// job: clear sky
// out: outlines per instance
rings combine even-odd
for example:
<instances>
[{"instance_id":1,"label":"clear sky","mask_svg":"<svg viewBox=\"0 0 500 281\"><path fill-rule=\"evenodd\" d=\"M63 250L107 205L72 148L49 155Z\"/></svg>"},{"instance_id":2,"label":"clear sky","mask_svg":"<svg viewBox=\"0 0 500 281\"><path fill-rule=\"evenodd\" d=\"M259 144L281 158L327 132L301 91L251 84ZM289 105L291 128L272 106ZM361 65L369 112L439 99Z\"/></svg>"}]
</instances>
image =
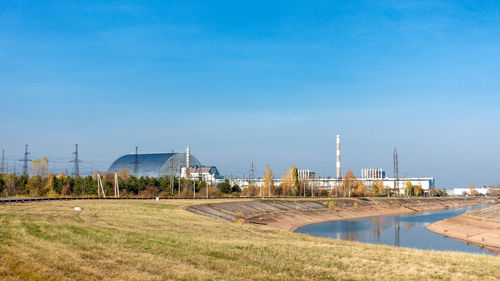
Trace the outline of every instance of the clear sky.
<instances>
[{"instance_id":1,"label":"clear sky","mask_svg":"<svg viewBox=\"0 0 500 281\"><path fill-rule=\"evenodd\" d=\"M268 163L278 177L290 164L315 171L322 176L335 176L335 134L342 135L342 170L351 169L359 176L361 168L384 168L391 177L393 147L399 149L400 173L404 176L436 176L438 187L467 186L472 181L479 185L500 182L500 1L163 1L84 1L16 1L0 0L0 147L5 149L10 168L23 156L24 144L30 144L31 159L46 156L57 169L69 169L74 143L79 143L83 169L97 168L106 169L114 159L139 147L141 152L183 151L188 144L201 163L216 165L222 174L248 175L252 160L260 176Z\"/></svg>"}]
</instances>

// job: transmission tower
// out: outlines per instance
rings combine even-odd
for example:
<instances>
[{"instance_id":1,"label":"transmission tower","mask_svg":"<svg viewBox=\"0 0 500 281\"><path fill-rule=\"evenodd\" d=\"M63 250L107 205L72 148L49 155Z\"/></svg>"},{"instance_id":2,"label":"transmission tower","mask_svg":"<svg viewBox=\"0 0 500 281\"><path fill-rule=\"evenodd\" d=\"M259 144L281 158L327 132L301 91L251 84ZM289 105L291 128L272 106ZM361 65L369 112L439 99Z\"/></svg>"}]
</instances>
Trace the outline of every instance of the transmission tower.
<instances>
[{"instance_id":1,"label":"transmission tower","mask_svg":"<svg viewBox=\"0 0 500 281\"><path fill-rule=\"evenodd\" d=\"M4 149L2 149L2 158L0 168L2 175L5 171L5 158Z\"/></svg>"},{"instance_id":2,"label":"transmission tower","mask_svg":"<svg viewBox=\"0 0 500 281\"><path fill-rule=\"evenodd\" d=\"M28 175L28 162L32 160L28 158L28 154L29 156L30 152L28 152L28 146L26 143L25 148L24 158L22 160L18 160L23 162L23 175Z\"/></svg>"},{"instance_id":3,"label":"transmission tower","mask_svg":"<svg viewBox=\"0 0 500 281\"><path fill-rule=\"evenodd\" d=\"M68 162L74 162L74 171L73 173L74 177L80 177L79 168L79 162L81 162L81 160L79 160L78 153L78 144L75 144L75 152L73 152L74 158L74 159Z\"/></svg>"},{"instance_id":4,"label":"transmission tower","mask_svg":"<svg viewBox=\"0 0 500 281\"><path fill-rule=\"evenodd\" d=\"M139 166L140 162L139 161L138 150L138 146L135 146L135 149L134 162L130 163L133 164L134 164L134 174L137 178L138 177L139 171Z\"/></svg>"},{"instance_id":5,"label":"transmission tower","mask_svg":"<svg viewBox=\"0 0 500 281\"><path fill-rule=\"evenodd\" d=\"M393 159L394 161L394 180L395 178L394 185L394 192L397 192L398 197L400 195L399 188L399 183L398 166L398 157L397 148L395 148L394 151Z\"/></svg>"},{"instance_id":6,"label":"transmission tower","mask_svg":"<svg viewBox=\"0 0 500 281\"><path fill-rule=\"evenodd\" d=\"M252 161L251 168L251 175L250 184L253 184L254 176L254 165Z\"/></svg>"}]
</instances>

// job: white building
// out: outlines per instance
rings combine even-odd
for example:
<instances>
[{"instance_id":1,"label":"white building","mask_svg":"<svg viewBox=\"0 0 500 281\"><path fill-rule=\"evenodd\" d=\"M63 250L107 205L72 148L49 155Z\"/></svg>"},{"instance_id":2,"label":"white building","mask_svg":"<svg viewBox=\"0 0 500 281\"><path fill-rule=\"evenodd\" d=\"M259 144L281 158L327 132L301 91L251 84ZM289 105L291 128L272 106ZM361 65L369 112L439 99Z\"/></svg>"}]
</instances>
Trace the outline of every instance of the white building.
<instances>
[{"instance_id":1,"label":"white building","mask_svg":"<svg viewBox=\"0 0 500 281\"><path fill-rule=\"evenodd\" d=\"M462 196L466 194L469 195L470 195L470 188L454 188L453 190L453 194L448 194L451 195L458 196ZM481 188L475 188L475 191L479 193L480 194L486 195L488 192L488 188L483 187Z\"/></svg>"},{"instance_id":2,"label":"white building","mask_svg":"<svg viewBox=\"0 0 500 281\"><path fill-rule=\"evenodd\" d=\"M221 179L224 177L221 177L216 167L212 166L210 167L190 167L189 174L189 179L194 180L201 180L203 181L212 183L219 179ZM182 179L187 177L186 171L186 167L181 168L181 175Z\"/></svg>"},{"instance_id":3,"label":"white building","mask_svg":"<svg viewBox=\"0 0 500 281\"><path fill-rule=\"evenodd\" d=\"M396 186L399 190L400 194L404 194L404 189L408 179L414 185L420 185L425 193L428 192L430 187L435 187L435 177L428 177L426 178L399 178L397 182L394 178L372 179L358 179L367 187L371 186L378 181L382 181L384 187L391 190L394 190L396 182ZM342 179L338 180L333 178L311 178L309 179L304 179L308 184L316 187L322 189L334 190L334 189L342 184ZM231 185L237 184L243 189L249 186L251 179L231 179L230 182ZM254 179L252 183L258 186L263 185L263 179ZM280 178L274 179L274 183L276 186L280 185L282 180ZM221 179L217 179L219 180L215 180L215 184L224 181Z\"/></svg>"}]
</instances>

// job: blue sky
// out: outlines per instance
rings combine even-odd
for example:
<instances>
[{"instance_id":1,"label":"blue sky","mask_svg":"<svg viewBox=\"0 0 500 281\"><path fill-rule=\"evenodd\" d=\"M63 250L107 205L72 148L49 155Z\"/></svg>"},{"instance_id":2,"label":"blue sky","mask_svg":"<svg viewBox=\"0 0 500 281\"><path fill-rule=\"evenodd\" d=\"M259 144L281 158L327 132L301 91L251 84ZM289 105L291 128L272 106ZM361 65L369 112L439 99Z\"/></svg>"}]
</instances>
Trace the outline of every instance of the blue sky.
<instances>
[{"instance_id":1,"label":"blue sky","mask_svg":"<svg viewBox=\"0 0 500 281\"><path fill-rule=\"evenodd\" d=\"M392 151L396 146L400 153L400 171L405 176L435 176L439 187L466 186L473 180L476 184L500 183L499 111L500 107L500 4L496 1L299 1L101 1L88 1L78 4L68 1L0 1L0 144L11 164L22 157L25 143L30 144L33 158L47 156L58 169L70 169L70 159L75 143L80 143L84 169L108 167L114 159L139 145L142 152L182 151L188 144L201 163L216 165L223 174L248 175L251 162L255 163L259 175L269 163L278 176L291 164L316 171L323 176L333 176L335 172L335 134L342 134L342 171L350 168L358 175L361 168L383 167L392 177Z\"/></svg>"}]
</instances>

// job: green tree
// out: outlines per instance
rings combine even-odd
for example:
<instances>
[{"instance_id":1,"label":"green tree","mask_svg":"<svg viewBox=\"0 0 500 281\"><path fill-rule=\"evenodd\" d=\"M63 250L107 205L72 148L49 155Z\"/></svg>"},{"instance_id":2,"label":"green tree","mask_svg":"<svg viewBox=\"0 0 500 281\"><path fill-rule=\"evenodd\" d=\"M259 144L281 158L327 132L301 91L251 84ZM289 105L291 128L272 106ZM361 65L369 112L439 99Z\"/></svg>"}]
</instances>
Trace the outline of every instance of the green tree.
<instances>
[{"instance_id":1,"label":"green tree","mask_svg":"<svg viewBox=\"0 0 500 281\"><path fill-rule=\"evenodd\" d=\"M241 191L241 189L239 185L237 184L236 184L232 186L231 189L232 193L240 193Z\"/></svg>"},{"instance_id":2,"label":"green tree","mask_svg":"<svg viewBox=\"0 0 500 281\"><path fill-rule=\"evenodd\" d=\"M230 194L232 190L231 186L228 179L225 179L225 180L217 185L217 189L218 188L220 192L227 194Z\"/></svg>"}]
</instances>

